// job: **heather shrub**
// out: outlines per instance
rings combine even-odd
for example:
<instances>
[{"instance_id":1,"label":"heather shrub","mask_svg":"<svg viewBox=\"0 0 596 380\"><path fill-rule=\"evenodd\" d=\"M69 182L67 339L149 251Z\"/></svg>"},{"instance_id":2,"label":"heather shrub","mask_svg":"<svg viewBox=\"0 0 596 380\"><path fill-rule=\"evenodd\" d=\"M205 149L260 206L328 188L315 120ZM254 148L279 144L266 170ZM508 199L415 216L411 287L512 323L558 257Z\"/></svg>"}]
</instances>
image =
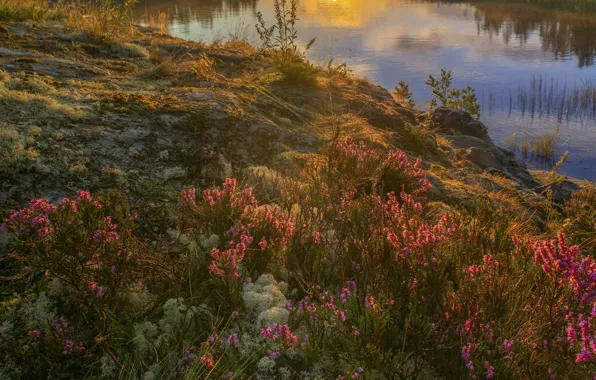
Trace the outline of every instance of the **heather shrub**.
<instances>
[{"instance_id":1,"label":"heather shrub","mask_svg":"<svg viewBox=\"0 0 596 380\"><path fill-rule=\"evenodd\" d=\"M136 216L131 215L125 198L119 193L112 193L96 198L91 197L89 193L81 191L74 197L64 198L60 203L54 204L42 199L33 199L27 208L12 210L2 227L12 234L10 257L19 262L28 270L22 273L29 283L46 283L48 278L53 280L51 299L56 305L60 305L60 314L67 316L61 326L62 331L69 325L74 329L69 337L56 328L40 322L38 326L24 326L36 331L32 348L40 355L60 355L61 351L56 351L56 347L63 345L68 354L76 347L83 347L78 352L79 356L93 339L109 334L112 319L127 315L129 288L140 280L142 274L146 276L151 266L146 261L149 257L132 233L132 219ZM41 373L49 368L43 366L36 369ZM73 345L74 338L80 343ZM71 316L76 316L76 320L71 320ZM27 331L20 331L26 336Z\"/></svg>"},{"instance_id":2,"label":"heather shrub","mask_svg":"<svg viewBox=\"0 0 596 380\"><path fill-rule=\"evenodd\" d=\"M229 178L218 188L183 190L180 194L177 231L170 231L170 252L152 253L134 228L134 217L122 193L113 193L94 198L84 191L57 204L34 199L28 208L12 210L4 226L12 234L10 258L21 264L22 294L0 304L0 339L3 377L90 373L95 377L162 378L423 378L542 378L586 378L594 373L596 356L596 264L589 234L593 217L593 188L585 187L567 204L565 230L550 238L538 237L522 217L487 200L479 200L474 207L460 208L428 202L424 194L430 187L421 161L411 160L403 151L374 149L350 137L332 141L322 154L311 156L292 180L268 181L266 191L256 191ZM43 365L32 365L37 357L43 358Z\"/></svg>"},{"instance_id":3,"label":"heather shrub","mask_svg":"<svg viewBox=\"0 0 596 380\"><path fill-rule=\"evenodd\" d=\"M189 268L195 276L212 277L209 287L229 302L226 307L230 313L241 302L242 282L252 274L261 273L269 268L279 270L283 265L285 250L293 230L293 220L277 206L266 205L260 206L249 188L238 190L235 179L226 179L222 190L214 189L205 190L200 199L196 199L195 189L185 190L181 194L180 229L192 239L195 247L205 247L211 250L198 251L207 257L208 267Z\"/></svg>"}]
</instances>

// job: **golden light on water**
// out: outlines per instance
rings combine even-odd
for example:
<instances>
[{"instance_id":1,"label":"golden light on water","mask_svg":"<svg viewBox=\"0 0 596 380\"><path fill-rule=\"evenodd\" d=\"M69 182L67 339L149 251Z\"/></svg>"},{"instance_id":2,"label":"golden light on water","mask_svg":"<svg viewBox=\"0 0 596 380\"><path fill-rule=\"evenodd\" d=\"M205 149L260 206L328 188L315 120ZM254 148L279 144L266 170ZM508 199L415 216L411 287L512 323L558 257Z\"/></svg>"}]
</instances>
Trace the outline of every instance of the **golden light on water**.
<instances>
[{"instance_id":1,"label":"golden light on water","mask_svg":"<svg viewBox=\"0 0 596 380\"><path fill-rule=\"evenodd\" d=\"M315 19L322 24L340 27L362 27L377 17L390 7L396 0L376 0L371 4L371 0L303 0L300 5L310 20Z\"/></svg>"}]
</instances>

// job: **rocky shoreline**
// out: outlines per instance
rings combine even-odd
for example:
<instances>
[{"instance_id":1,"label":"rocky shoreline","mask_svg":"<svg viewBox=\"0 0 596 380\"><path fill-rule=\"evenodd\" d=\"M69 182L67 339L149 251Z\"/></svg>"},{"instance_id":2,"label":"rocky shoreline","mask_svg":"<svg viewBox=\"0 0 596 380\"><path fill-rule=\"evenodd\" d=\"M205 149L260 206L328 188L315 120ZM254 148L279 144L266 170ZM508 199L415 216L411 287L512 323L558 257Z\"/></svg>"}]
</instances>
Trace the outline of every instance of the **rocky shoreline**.
<instances>
[{"instance_id":1,"label":"rocky shoreline","mask_svg":"<svg viewBox=\"0 0 596 380\"><path fill-rule=\"evenodd\" d=\"M5 23L0 30L0 105L4 111L0 117L0 133L5 134L0 171L0 209L6 210L37 196L56 201L80 188L96 192L117 188L126 190L133 202L153 210L168 224L176 215L167 215L168 204L176 201L176 191L189 186L204 187L219 183L231 176L250 177L263 169L281 175L307 155L316 154L338 132L343 135L351 134L377 146L397 147L424 159L434 185L433 196L448 203L469 205L478 197L505 201L504 193L530 192L541 186L514 153L495 145L488 135L487 128L464 111L440 108L433 112L430 125L422 126L422 112L399 105L388 91L365 80L348 76L337 77L323 70L315 87L298 87L285 84L271 74L272 59L246 43L238 41L212 46L171 37L146 28L137 27L130 42L108 44L70 33L57 22L40 23Z\"/></svg>"}]
</instances>

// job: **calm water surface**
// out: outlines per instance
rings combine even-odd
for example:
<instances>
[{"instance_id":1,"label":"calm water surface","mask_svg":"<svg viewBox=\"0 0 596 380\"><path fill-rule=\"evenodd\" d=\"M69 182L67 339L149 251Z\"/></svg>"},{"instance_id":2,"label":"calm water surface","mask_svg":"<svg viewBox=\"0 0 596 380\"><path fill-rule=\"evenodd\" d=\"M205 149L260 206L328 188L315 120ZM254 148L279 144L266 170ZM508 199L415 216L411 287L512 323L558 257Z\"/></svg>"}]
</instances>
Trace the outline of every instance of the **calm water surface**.
<instances>
[{"instance_id":1,"label":"calm water surface","mask_svg":"<svg viewBox=\"0 0 596 380\"><path fill-rule=\"evenodd\" d=\"M481 3L445 4L398 0L299 0L299 37L304 44L317 36L317 41L309 53L309 59L319 63L334 56L335 62L346 62L354 72L391 90L400 79L408 82L419 104L429 100L430 90L423 85L429 74L437 76L441 68L453 71L456 87L473 86L482 105L482 121L486 124L493 139L502 145L515 133L533 138L558 129L561 143L560 153L568 149L570 157L560 170L565 174L596 181L596 119L590 112L547 115L546 105L525 100L523 95L531 92L533 78L536 89L541 77L544 103L552 85L555 108L562 104L557 97L564 89L569 92L590 82L596 84L596 14L582 14L544 10L521 5ZM135 17L141 20L146 12L167 12L171 18L170 33L186 39L209 41L241 31L251 42L259 42L254 29L256 11L261 11L270 24L274 19L273 0L143 0L135 11ZM553 164L528 160L529 167L550 169Z\"/></svg>"}]
</instances>

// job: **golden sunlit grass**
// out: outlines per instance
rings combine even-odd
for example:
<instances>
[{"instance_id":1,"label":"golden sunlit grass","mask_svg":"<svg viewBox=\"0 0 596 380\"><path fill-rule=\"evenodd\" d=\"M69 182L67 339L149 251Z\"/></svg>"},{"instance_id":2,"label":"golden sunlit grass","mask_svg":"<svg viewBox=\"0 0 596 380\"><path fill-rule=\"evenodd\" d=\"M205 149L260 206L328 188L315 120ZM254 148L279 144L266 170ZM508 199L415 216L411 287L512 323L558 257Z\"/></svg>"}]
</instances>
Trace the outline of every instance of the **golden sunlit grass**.
<instances>
[{"instance_id":1,"label":"golden sunlit grass","mask_svg":"<svg viewBox=\"0 0 596 380\"><path fill-rule=\"evenodd\" d=\"M164 34L169 34L169 24L170 14L165 12L158 11L156 12L148 13L146 17L146 23L148 27L153 28L158 30Z\"/></svg>"},{"instance_id":2,"label":"golden sunlit grass","mask_svg":"<svg viewBox=\"0 0 596 380\"><path fill-rule=\"evenodd\" d=\"M67 27L73 31L86 34L93 38L106 40L125 39L132 27L132 23L129 16L130 11L135 2L134 0L125 0L121 2L110 0L101 0L89 2L76 0L72 1L20 0L0 0L0 20L15 21L33 20L39 22L50 20L64 20Z\"/></svg>"},{"instance_id":3,"label":"golden sunlit grass","mask_svg":"<svg viewBox=\"0 0 596 380\"><path fill-rule=\"evenodd\" d=\"M67 16L66 10L62 3L56 3L55 6L48 6L48 2L44 0L0 0L0 20L13 21L23 21L28 20L41 21L49 19L64 18Z\"/></svg>"},{"instance_id":4,"label":"golden sunlit grass","mask_svg":"<svg viewBox=\"0 0 596 380\"><path fill-rule=\"evenodd\" d=\"M198 80L210 80L216 78L215 61L204 53L197 56L186 55L178 56L172 55L163 60L156 66L145 74L145 78L156 80L177 78L182 84L192 82Z\"/></svg>"}]
</instances>

